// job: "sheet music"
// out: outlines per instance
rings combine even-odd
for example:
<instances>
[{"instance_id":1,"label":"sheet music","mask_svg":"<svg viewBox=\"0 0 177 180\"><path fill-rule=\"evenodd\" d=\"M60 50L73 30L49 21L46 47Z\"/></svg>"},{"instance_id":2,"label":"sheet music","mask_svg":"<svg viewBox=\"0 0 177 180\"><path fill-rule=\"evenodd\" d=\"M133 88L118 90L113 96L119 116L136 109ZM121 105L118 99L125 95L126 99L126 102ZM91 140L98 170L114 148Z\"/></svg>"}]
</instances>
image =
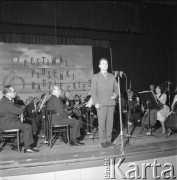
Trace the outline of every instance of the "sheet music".
<instances>
[{"instance_id":1,"label":"sheet music","mask_svg":"<svg viewBox=\"0 0 177 180\"><path fill-rule=\"evenodd\" d=\"M157 104L159 105L159 101L158 103L156 96L155 95L152 91L149 90L145 90L147 91L138 92L141 93L146 93L150 92L153 96Z\"/></svg>"}]
</instances>

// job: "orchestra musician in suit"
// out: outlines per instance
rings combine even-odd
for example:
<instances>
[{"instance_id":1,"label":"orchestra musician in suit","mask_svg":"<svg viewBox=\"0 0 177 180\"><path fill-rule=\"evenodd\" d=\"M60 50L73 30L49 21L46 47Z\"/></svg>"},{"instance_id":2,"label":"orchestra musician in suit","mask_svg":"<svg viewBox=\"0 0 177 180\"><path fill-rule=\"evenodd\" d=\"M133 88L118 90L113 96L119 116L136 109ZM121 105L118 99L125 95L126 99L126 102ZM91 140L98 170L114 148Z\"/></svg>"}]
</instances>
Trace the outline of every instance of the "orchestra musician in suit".
<instances>
[{"instance_id":1,"label":"orchestra musician in suit","mask_svg":"<svg viewBox=\"0 0 177 180\"><path fill-rule=\"evenodd\" d=\"M98 73L93 75L91 85L91 94L93 101L94 104L97 111L99 126L99 137L101 145L104 148L112 146L113 144L111 141L112 136L113 120L114 113L115 109L115 104L116 104L115 100L118 95L118 86L115 78L112 74L107 72L108 68L108 60L104 58L99 59L99 64L100 72Z\"/></svg>"},{"instance_id":2,"label":"orchestra musician in suit","mask_svg":"<svg viewBox=\"0 0 177 180\"><path fill-rule=\"evenodd\" d=\"M74 118L78 120L79 120L80 129L81 128L83 128L82 117L82 113L81 108L79 109L80 104L81 106L81 101L79 96L77 93L74 97L74 109L78 109L74 114Z\"/></svg>"},{"instance_id":3,"label":"orchestra musician in suit","mask_svg":"<svg viewBox=\"0 0 177 180\"><path fill-rule=\"evenodd\" d=\"M72 117L68 117L68 115L64 105L61 99L59 98L61 94L61 91L59 87L54 85L54 86L51 87L51 96L47 103L47 110L52 110L52 124L55 125L69 125L70 127L70 137L71 145L76 146L83 145L85 145L76 139L79 137L80 137L80 132L79 121L76 120L71 118Z\"/></svg>"},{"instance_id":4,"label":"orchestra musician in suit","mask_svg":"<svg viewBox=\"0 0 177 180\"><path fill-rule=\"evenodd\" d=\"M24 107L25 106L25 102L24 104L23 100L21 100L19 95L16 95L15 99L14 97L14 104L15 104L20 107Z\"/></svg>"},{"instance_id":5,"label":"orchestra musician in suit","mask_svg":"<svg viewBox=\"0 0 177 180\"><path fill-rule=\"evenodd\" d=\"M30 121L30 123L32 127L33 136L34 135L36 135L38 131L37 122L38 118L37 109L37 104L39 101L40 100L36 97L28 104L27 105L25 109L26 110L25 117L26 121Z\"/></svg>"},{"instance_id":6,"label":"orchestra musician in suit","mask_svg":"<svg viewBox=\"0 0 177 180\"><path fill-rule=\"evenodd\" d=\"M74 102L70 100L70 92L69 91L65 91L64 94L63 104L65 105L65 109L66 108L68 113L71 113L74 107Z\"/></svg>"},{"instance_id":7,"label":"orchestra musician in suit","mask_svg":"<svg viewBox=\"0 0 177 180\"><path fill-rule=\"evenodd\" d=\"M31 146L34 142L31 127L31 125L24 123L21 122L19 118L19 114L20 116L23 112L23 108L19 107L16 106L12 101L13 97L14 99L16 95L16 92L14 88L10 85L8 85L4 87L3 91L4 97L1 99L0 104L0 126L1 130L18 129L22 130L21 131L20 136L20 140L22 144L24 141L25 148L24 152L26 153L30 153L39 152L39 150L33 149L32 150ZM15 140L11 147L12 150L16 150L17 148L17 141Z\"/></svg>"}]
</instances>

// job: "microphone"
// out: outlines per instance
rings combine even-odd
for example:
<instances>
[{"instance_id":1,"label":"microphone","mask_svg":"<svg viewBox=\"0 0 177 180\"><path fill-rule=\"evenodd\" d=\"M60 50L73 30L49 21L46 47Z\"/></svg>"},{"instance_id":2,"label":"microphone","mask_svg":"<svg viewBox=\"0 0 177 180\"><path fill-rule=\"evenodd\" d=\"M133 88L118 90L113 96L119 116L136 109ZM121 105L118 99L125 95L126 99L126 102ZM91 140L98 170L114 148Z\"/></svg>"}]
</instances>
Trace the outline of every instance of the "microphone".
<instances>
[{"instance_id":1,"label":"microphone","mask_svg":"<svg viewBox=\"0 0 177 180\"><path fill-rule=\"evenodd\" d=\"M116 78L118 74L121 78L123 75L127 75L122 71L114 71L114 75Z\"/></svg>"},{"instance_id":2,"label":"microphone","mask_svg":"<svg viewBox=\"0 0 177 180\"><path fill-rule=\"evenodd\" d=\"M168 81L165 82L172 85L172 83Z\"/></svg>"}]
</instances>

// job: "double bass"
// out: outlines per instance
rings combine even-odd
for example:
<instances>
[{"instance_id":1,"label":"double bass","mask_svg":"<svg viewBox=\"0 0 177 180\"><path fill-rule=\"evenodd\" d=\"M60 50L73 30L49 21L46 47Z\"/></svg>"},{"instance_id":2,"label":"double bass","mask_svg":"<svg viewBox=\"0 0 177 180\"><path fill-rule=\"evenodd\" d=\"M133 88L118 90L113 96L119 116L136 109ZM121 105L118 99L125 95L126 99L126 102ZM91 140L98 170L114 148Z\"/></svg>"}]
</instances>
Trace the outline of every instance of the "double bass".
<instances>
[{"instance_id":1,"label":"double bass","mask_svg":"<svg viewBox=\"0 0 177 180\"><path fill-rule=\"evenodd\" d=\"M165 121L165 124L166 128L172 130L172 131L177 130L177 102L175 102L174 106L173 104L173 109L172 110L167 117Z\"/></svg>"}]
</instances>

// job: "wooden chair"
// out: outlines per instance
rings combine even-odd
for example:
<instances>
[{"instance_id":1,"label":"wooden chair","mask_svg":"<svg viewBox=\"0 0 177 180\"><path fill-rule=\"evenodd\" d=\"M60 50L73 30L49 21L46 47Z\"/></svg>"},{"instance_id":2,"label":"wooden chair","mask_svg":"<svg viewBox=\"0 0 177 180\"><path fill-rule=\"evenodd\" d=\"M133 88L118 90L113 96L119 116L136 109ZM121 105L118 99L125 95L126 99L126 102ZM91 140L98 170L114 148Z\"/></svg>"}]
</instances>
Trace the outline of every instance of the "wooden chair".
<instances>
[{"instance_id":1,"label":"wooden chair","mask_svg":"<svg viewBox=\"0 0 177 180\"><path fill-rule=\"evenodd\" d=\"M53 110L46 110L45 113L46 122L47 132L47 139L49 143L49 145L51 149L53 145L58 138L60 136L65 137L67 140L67 142L70 146L69 132L69 125L52 125L52 116Z\"/></svg>"},{"instance_id":2,"label":"wooden chair","mask_svg":"<svg viewBox=\"0 0 177 180\"><path fill-rule=\"evenodd\" d=\"M9 130L0 130L0 139L2 142L3 143L0 147L0 151L2 151L2 148L3 150L7 142L7 139L17 138L17 146L19 154L21 152L20 147L20 130L18 129L11 129Z\"/></svg>"}]
</instances>

